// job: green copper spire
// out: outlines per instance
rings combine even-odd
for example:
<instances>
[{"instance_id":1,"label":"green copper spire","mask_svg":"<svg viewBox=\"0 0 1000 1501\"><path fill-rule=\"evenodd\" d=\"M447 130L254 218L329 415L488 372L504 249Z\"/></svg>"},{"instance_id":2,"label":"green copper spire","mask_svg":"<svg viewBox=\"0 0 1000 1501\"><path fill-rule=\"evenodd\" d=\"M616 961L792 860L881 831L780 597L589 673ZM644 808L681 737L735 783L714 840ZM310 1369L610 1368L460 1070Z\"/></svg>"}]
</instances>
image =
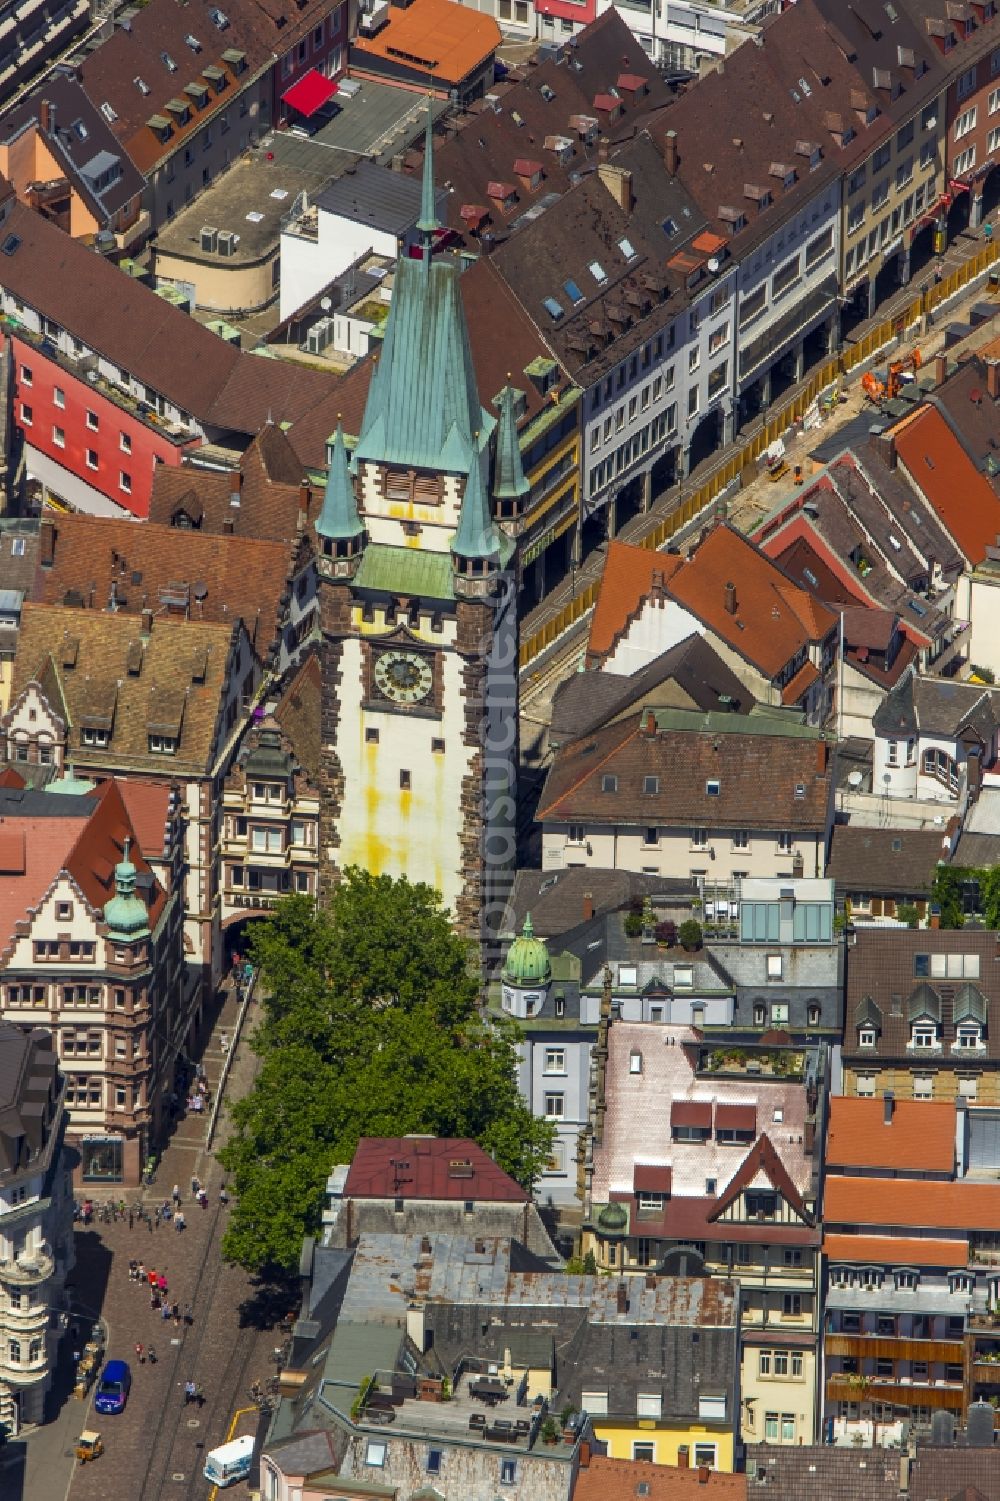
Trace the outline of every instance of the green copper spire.
<instances>
[{"instance_id":1,"label":"green copper spire","mask_svg":"<svg viewBox=\"0 0 1000 1501\"><path fill-rule=\"evenodd\" d=\"M441 227L436 214L436 199L434 179L433 152L433 114L432 99L429 94L427 101L427 119L422 184L421 212L416 227L421 233L426 254L424 259L429 259L433 236Z\"/></svg>"},{"instance_id":2,"label":"green copper spire","mask_svg":"<svg viewBox=\"0 0 1000 1501\"><path fill-rule=\"evenodd\" d=\"M511 501L518 500L528 493L530 486L524 472L518 435L515 407L516 392L510 384L506 384L499 397L500 417L498 423L494 491L495 498Z\"/></svg>"},{"instance_id":3,"label":"green copper spire","mask_svg":"<svg viewBox=\"0 0 1000 1501\"><path fill-rule=\"evenodd\" d=\"M136 868L129 858L130 841L126 838L124 843L123 860L114 867L116 895L105 904L104 917L111 938L129 942L149 934L147 908L136 892Z\"/></svg>"},{"instance_id":4,"label":"green copper spire","mask_svg":"<svg viewBox=\"0 0 1000 1501\"><path fill-rule=\"evenodd\" d=\"M322 507L316 523L316 531L321 537L332 540L349 540L360 536L364 529L359 516L354 490L349 471L347 454L342 425L338 420Z\"/></svg>"},{"instance_id":5,"label":"green copper spire","mask_svg":"<svg viewBox=\"0 0 1000 1501\"><path fill-rule=\"evenodd\" d=\"M500 558L500 540L494 524L482 476L480 455L477 449L471 456L468 478L460 508L459 524L451 545L451 552L459 558L481 560Z\"/></svg>"}]
</instances>

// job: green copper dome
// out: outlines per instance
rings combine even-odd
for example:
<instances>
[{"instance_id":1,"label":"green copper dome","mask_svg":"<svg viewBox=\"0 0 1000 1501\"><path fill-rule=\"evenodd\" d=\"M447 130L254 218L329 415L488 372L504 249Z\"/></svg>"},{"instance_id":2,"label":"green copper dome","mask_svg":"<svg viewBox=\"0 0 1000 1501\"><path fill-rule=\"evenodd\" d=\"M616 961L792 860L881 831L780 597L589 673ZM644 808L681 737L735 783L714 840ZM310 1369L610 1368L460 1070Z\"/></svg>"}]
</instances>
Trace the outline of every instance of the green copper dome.
<instances>
[{"instance_id":1,"label":"green copper dome","mask_svg":"<svg viewBox=\"0 0 1000 1501\"><path fill-rule=\"evenodd\" d=\"M116 895L107 902L104 909L104 917L109 929L109 936L114 940L132 942L138 938L148 936L148 917L145 904L136 894L136 868L129 858L129 840L126 838L122 861L115 866Z\"/></svg>"},{"instance_id":2,"label":"green copper dome","mask_svg":"<svg viewBox=\"0 0 1000 1501\"><path fill-rule=\"evenodd\" d=\"M623 1230L626 1226L628 1221L628 1214L624 1206L619 1203L609 1203L600 1210L597 1219L598 1229L614 1232Z\"/></svg>"},{"instance_id":3,"label":"green copper dome","mask_svg":"<svg viewBox=\"0 0 1000 1501\"><path fill-rule=\"evenodd\" d=\"M546 984L551 980L551 966L545 941L534 937L530 913L526 915L521 935L511 944L507 955L502 978L509 984L522 988Z\"/></svg>"}]
</instances>

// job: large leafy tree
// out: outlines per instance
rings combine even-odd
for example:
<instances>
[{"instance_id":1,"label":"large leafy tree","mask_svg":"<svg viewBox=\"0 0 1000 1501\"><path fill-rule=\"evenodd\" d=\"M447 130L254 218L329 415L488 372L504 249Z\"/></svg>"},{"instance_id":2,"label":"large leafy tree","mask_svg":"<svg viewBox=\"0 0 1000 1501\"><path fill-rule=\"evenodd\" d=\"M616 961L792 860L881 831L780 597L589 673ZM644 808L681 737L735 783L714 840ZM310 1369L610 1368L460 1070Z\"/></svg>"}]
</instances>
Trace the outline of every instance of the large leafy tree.
<instances>
[{"instance_id":1,"label":"large leafy tree","mask_svg":"<svg viewBox=\"0 0 1000 1501\"><path fill-rule=\"evenodd\" d=\"M334 1163L350 1161L360 1136L417 1133L473 1137L525 1186L532 1186L551 1147L552 1128L534 1119L517 1090L515 1069L518 1034L512 1024L484 1025L477 1011L478 986L464 942L455 934L432 888L349 868L328 909L317 909L308 897L289 897L254 935L250 949L263 981L263 1019L251 1041L261 1061L254 1088L232 1107L233 1135L220 1154L237 1197L222 1249L226 1258L255 1272L293 1269L298 1263L303 1236L318 1228L325 1179Z\"/></svg>"}]
</instances>

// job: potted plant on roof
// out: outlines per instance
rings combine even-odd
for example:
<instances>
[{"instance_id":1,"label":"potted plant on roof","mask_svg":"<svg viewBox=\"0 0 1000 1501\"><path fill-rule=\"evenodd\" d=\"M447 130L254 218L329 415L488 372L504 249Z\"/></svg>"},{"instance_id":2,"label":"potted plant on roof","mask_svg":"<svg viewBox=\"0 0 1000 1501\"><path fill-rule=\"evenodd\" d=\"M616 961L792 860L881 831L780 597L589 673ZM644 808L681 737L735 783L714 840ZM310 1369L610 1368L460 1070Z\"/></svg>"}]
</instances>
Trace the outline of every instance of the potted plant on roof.
<instances>
[{"instance_id":1,"label":"potted plant on roof","mask_svg":"<svg viewBox=\"0 0 1000 1501\"><path fill-rule=\"evenodd\" d=\"M559 1440L560 1435L559 1428L555 1420L552 1416L548 1416L544 1421L541 1428L541 1436L545 1444L550 1445L556 1444Z\"/></svg>"},{"instance_id":2,"label":"potted plant on roof","mask_svg":"<svg viewBox=\"0 0 1000 1501\"><path fill-rule=\"evenodd\" d=\"M678 937L683 948L689 952L695 951L701 947L703 938L703 931L700 923L693 919L687 919L680 926L678 930Z\"/></svg>"},{"instance_id":3,"label":"potted plant on roof","mask_svg":"<svg viewBox=\"0 0 1000 1501\"><path fill-rule=\"evenodd\" d=\"M672 919L668 919L656 925L655 934L658 946L662 949L669 949L676 945L678 938L678 930L676 922Z\"/></svg>"}]
</instances>

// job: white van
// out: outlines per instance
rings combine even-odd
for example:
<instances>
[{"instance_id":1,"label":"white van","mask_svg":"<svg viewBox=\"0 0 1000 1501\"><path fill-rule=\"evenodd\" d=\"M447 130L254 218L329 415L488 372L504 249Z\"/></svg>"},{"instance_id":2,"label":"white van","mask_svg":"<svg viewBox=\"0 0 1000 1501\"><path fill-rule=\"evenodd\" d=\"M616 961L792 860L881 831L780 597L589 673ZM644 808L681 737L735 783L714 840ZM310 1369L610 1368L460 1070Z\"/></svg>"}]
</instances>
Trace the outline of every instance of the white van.
<instances>
[{"instance_id":1,"label":"white van","mask_svg":"<svg viewBox=\"0 0 1000 1501\"><path fill-rule=\"evenodd\" d=\"M205 1478L220 1488L224 1488L248 1477L250 1472L253 1457L255 1440L253 1436L245 1436L233 1440L211 1451L207 1455L203 1473Z\"/></svg>"}]
</instances>

